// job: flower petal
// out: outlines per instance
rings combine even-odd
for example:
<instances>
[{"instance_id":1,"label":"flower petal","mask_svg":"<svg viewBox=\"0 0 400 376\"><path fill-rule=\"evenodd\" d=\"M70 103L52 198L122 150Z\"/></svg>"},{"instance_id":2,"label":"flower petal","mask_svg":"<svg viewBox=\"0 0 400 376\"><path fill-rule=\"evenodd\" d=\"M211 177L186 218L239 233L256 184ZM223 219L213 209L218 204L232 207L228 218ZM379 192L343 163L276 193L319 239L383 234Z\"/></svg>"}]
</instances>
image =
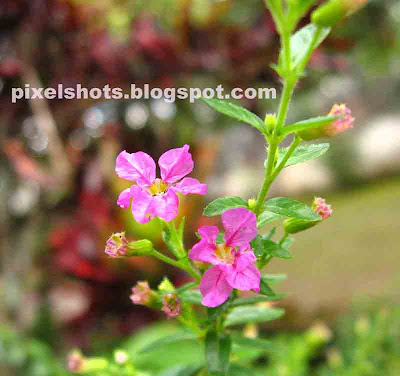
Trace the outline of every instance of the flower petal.
<instances>
[{"instance_id":1,"label":"flower petal","mask_svg":"<svg viewBox=\"0 0 400 376\"><path fill-rule=\"evenodd\" d=\"M132 202L131 208L134 219L139 223L144 224L148 222L156 216L156 213L154 209L154 201L152 196L147 192L142 189L139 186L135 185L131 187L131 195L135 198Z\"/></svg>"},{"instance_id":2,"label":"flower petal","mask_svg":"<svg viewBox=\"0 0 400 376\"><path fill-rule=\"evenodd\" d=\"M248 243L249 243L254 239L257 234L257 222L255 213L254 213L247 209L243 208L237 208L233 209L229 209L222 213L222 222L224 227L226 231L224 237L225 244L229 246L233 246L248 247Z\"/></svg>"},{"instance_id":3,"label":"flower petal","mask_svg":"<svg viewBox=\"0 0 400 376\"><path fill-rule=\"evenodd\" d=\"M226 275L226 279L230 286L237 289L244 291L254 290L258 291L260 284L260 272L254 264L249 264L247 267L240 271L236 270Z\"/></svg>"},{"instance_id":4,"label":"flower petal","mask_svg":"<svg viewBox=\"0 0 400 376\"><path fill-rule=\"evenodd\" d=\"M171 149L163 154L159 159L158 163L160 168L162 180L167 183L173 183L181 179L188 174L193 170L194 164L191 154L187 151L189 150L189 145L185 145L181 148Z\"/></svg>"},{"instance_id":5,"label":"flower petal","mask_svg":"<svg viewBox=\"0 0 400 376\"><path fill-rule=\"evenodd\" d=\"M256 261L256 256L255 256L253 251L248 251L238 255L236 258L234 268L235 266L235 270L239 272L243 270Z\"/></svg>"},{"instance_id":6,"label":"flower petal","mask_svg":"<svg viewBox=\"0 0 400 376\"><path fill-rule=\"evenodd\" d=\"M231 291L232 291L232 287L227 283L223 269L218 266L214 266L206 271L203 276L200 285L200 290L203 297L202 304L208 307L215 307L225 302L229 296Z\"/></svg>"},{"instance_id":7,"label":"flower petal","mask_svg":"<svg viewBox=\"0 0 400 376\"><path fill-rule=\"evenodd\" d=\"M202 184L196 179L188 177L189 178L185 178L170 189L172 189L184 195L189 194L196 194L205 195L207 192L207 186L206 184Z\"/></svg>"},{"instance_id":8,"label":"flower petal","mask_svg":"<svg viewBox=\"0 0 400 376\"><path fill-rule=\"evenodd\" d=\"M155 179L156 167L154 160L147 154L143 152L138 152L130 154L123 150L118 156L116 160L116 172L119 177L132 181L136 181L139 186L143 187L150 186Z\"/></svg>"},{"instance_id":9,"label":"flower petal","mask_svg":"<svg viewBox=\"0 0 400 376\"><path fill-rule=\"evenodd\" d=\"M167 192L161 195L155 196L153 198L154 209L155 215L163 219L168 222L174 219L178 214L179 203L179 199L176 193L170 190L167 191Z\"/></svg>"},{"instance_id":10,"label":"flower petal","mask_svg":"<svg viewBox=\"0 0 400 376\"><path fill-rule=\"evenodd\" d=\"M207 262L213 264L219 264L218 259L215 257L214 252L217 246L216 241L219 230L216 226L203 226L198 229L199 234L202 236L202 239L192 247L192 249L189 254L189 257L193 260L203 262Z\"/></svg>"},{"instance_id":11,"label":"flower petal","mask_svg":"<svg viewBox=\"0 0 400 376\"><path fill-rule=\"evenodd\" d=\"M120 194L118 198L117 203L121 208L125 209L129 208L130 204L130 201L132 197L131 194L131 188L128 188L123 191Z\"/></svg>"}]
</instances>

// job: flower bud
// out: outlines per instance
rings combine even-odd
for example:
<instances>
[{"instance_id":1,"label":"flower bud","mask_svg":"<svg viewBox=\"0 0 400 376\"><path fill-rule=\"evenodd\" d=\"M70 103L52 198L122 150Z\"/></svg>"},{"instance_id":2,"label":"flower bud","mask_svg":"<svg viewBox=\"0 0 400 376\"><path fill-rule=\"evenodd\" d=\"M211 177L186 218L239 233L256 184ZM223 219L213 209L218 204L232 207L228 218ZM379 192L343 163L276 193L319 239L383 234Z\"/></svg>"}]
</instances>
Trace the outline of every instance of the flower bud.
<instances>
[{"instance_id":1,"label":"flower bud","mask_svg":"<svg viewBox=\"0 0 400 376\"><path fill-rule=\"evenodd\" d=\"M114 258L120 258L136 256L141 256L150 254L153 248L153 246L150 240L144 239L136 241L128 242L125 235L125 232L122 232L113 234L107 241L106 244L105 252L109 257Z\"/></svg>"},{"instance_id":2,"label":"flower bud","mask_svg":"<svg viewBox=\"0 0 400 376\"><path fill-rule=\"evenodd\" d=\"M134 304L147 306L151 306L154 301L155 303L155 301L157 297L155 293L151 290L147 281L139 281L132 289L132 293L133 293L130 297L130 298Z\"/></svg>"},{"instance_id":3,"label":"flower bud","mask_svg":"<svg viewBox=\"0 0 400 376\"><path fill-rule=\"evenodd\" d=\"M79 350L74 350L67 356L67 369L72 373L85 373L102 371L108 367L108 361L103 358L85 358Z\"/></svg>"},{"instance_id":4,"label":"flower bud","mask_svg":"<svg viewBox=\"0 0 400 376\"><path fill-rule=\"evenodd\" d=\"M128 247L127 240L125 236L125 232L119 232L121 233L116 233L111 236L107 241L106 243L105 252L109 257L116 258L126 257L128 253Z\"/></svg>"},{"instance_id":5,"label":"flower bud","mask_svg":"<svg viewBox=\"0 0 400 376\"><path fill-rule=\"evenodd\" d=\"M321 221L308 221L295 218L289 218L283 222L283 226L286 233L289 234L295 234L306 230L313 227Z\"/></svg>"},{"instance_id":6,"label":"flower bud","mask_svg":"<svg viewBox=\"0 0 400 376\"><path fill-rule=\"evenodd\" d=\"M264 123L265 123L267 131L268 134L272 134L277 124L277 119L276 114L267 114L265 117Z\"/></svg>"},{"instance_id":7,"label":"flower bud","mask_svg":"<svg viewBox=\"0 0 400 376\"><path fill-rule=\"evenodd\" d=\"M116 350L114 353L114 359L116 363L121 365L126 363L129 359L129 357L128 353L122 350Z\"/></svg>"},{"instance_id":8,"label":"flower bud","mask_svg":"<svg viewBox=\"0 0 400 376\"><path fill-rule=\"evenodd\" d=\"M301 232L313 227L318 224L323 220L328 218L332 213L331 205L326 204L326 200L321 198L314 198L314 201L312 205L312 209L318 214L320 215L322 219L318 221L308 221L295 218L290 218L284 221L283 224L284 229L287 234L293 234Z\"/></svg>"},{"instance_id":9,"label":"flower bud","mask_svg":"<svg viewBox=\"0 0 400 376\"><path fill-rule=\"evenodd\" d=\"M71 351L67 358L67 369L72 373L79 373L83 371L84 362L85 360L82 354L79 350L74 350L72 351Z\"/></svg>"},{"instance_id":10,"label":"flower bud","mask_svg":"<svg viewBox=\"0 0 400 376\"><path fill-rule=\"evenodd\" d=\"M326 27L333 27L345 18L349 16L354 13L360 9L366 4L368 0L332 0L322 5L313 12L311 17L312 23L319 26Z\"/></svg>"},{"instance_id":11,"label":"flower bud","mask_svg":"<svg viewBox=\"0 0 400 376\"><path fill-rule=\"evenodd\" d=\"M175 293L171 293L166 295L163 297L163 304L162 311L170 318L176 317L180 314L181 310L181 302Z\"/></svg>"},{"instance_id":12,"label":"flower bud","mask_svg":"<svg viewBox=\"0 0 400 376\"><path fill-rule=\"evenodd\" d=\"M159 284L158 289L159 291L163 291L170 292L175 290L175 287L173 285L167 277L164 277L161 283Z\"/></svg>"},{"instance_id":13,"label":"flower bud","mask_svg":"<svg viewBox=\"0 0 400 376\"><path fill-rule=\"evenodd\" d=\"M151 241L147 239L141 239L141 240L130 242L128 243L129 251L129 256L143 256L148 255L152 252L153 248L153 245Z\"/></svg>"},{"instance_id":14,"label":"flower bud","mask_svg":"<svg viewBox=\"0 0 400 376\"><path fill-rule=\"evenodd\" d=\"M249 199L248 202L248 206L251 211L254 211L255 208L257 203L257 200L253 199Z\"/></svg>"},{"instance_id":15,"label":"flower bud","mask_svg":"<svg viewBox=\"0 0 400 376\"><path fill-rule=\"evenodd\" d=\"M315 197L312 205L312 209L318 214L322 217L323 220L326 219L332 215L332 212L331 205L326 204L326 200L324 199Z\"/></svg>"},{"instance_id":16,"label":"flower bud","mask_svg":"<svg viewBox=\"0 0 400 376\"><path fill-rule=\"evenodd\" d=\"M333 137L353 127L354 121L355 120L351 115L351 110L344 104L335 104L332 108L328 115L329 116L341 116L341 118L334 120L330 123L325 125L318 128L309 129L299 132L298 135L304 140L308 141L326 137Z\"/></svg>"}]
</instances>

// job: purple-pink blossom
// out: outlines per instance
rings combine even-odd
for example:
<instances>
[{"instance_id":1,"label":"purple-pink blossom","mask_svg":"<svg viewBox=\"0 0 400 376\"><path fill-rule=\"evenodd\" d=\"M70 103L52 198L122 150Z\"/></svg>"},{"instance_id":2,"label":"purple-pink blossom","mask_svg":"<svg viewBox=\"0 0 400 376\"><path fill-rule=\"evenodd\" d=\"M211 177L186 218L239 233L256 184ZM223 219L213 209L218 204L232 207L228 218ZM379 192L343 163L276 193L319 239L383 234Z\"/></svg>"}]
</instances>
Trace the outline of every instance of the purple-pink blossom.
<instances>
[{"instance_id":1,"label":"purple-pink blossom","mask_svg":"<svg viewBox=\"0 0 400 376\"><path fill-rule=\"evenodd\" d=\"M114 258L121 258L127 256L128 250L128 245L126 237L124 232L120 232L122 233L116 233L111 236L107 241L106 243L105 252L109 257Z\"/></svg>"},{"instance_id":2,"label":"purple-pink blossom","mask_svg":"<svg viewBox=\"0 0 400 376\"><path fill-rule=\"evenodd\" d=\"M134 304L141 305L149 306L152 302L154 299L154 294L152 290L151 290L147 281L139 281L132 289L132 294L130 298Z\"/></svg>"},{"instance_id":3,"label":"purple-pink blossom","mask_svg":"<svg viewBox=\"0 0 400 376\"><path fill-rule=\"evenodd\" d=\"M335 104L332 108L328 115L340 115L343 117L336 120L330 124L325 127L324 131L327 137L332 137L336 135L345 131L348 129L352 128L355 120L351 115L351 110L344 104Z\"/></svg>"},{"instance_id":4,"label":"purple-pink blossom","mask_svg":"<svg viewBox=\"0 0 400 376\"><path fill-rule=\"evenodd\" d=\"M166 314L168 318L173 318L179 316L179 315L181 311L181 302L175 293L172 293L165 295L162 300L163 305L162 307L162 311Z\"/></svg>"},{"instance_id":5,"label":"purple-pink blossom","mask_svg":"<svg viewBox=\"0 0 400 376\"><path fill-rule=\"evenodd\" d=\"M323 218L321 219L326 219L331 216L333 211L332 211L331 207L332 206L327 204L325 199L317 197L315 197L312 206L313 210Z\"/></svg>"},{"instance_id":6,"label":"purple-pink blossom","mask_svg":"<svg viewBox=\"0 0 400 376\"><path fill-rule=\"evenodd\" d=\"M254 264L256 257L251 249L250 242L257 236L257 227L256 214L244 208L228 209L222 215L222 223L225 230L222 243L217 245L217 238L219 231L217 226L203 226L198 229L198 232L202 238L197 244L195 244L189 254L190 258L196 261L209 263L214 265L206 271L203 276L200 285L200 290L203 297L202 304L208 307L215 307L225 302L233 289L247 291L252 290L259 291L260 281L260 272Z\"/></svg>"},{"instance_id":7,"label":"purple-pink blossom","mask_svg":"<svg viewBox=\"0 0 400 376\"><path fill-rule=\"evenodd\" d=\"M129 153L122 151L118 156L116 162L116 173L120 177L137 183L126 189L120 195L117 202L119 206L125 209L129 208L132 199L131 210L136 221L142 224L146 223L155 217L159 217L168 222L172 220L177 216L179 203L178 192L184 195L189 194L196 194L205 195L207 191L207 186L201 183L196 179L184 176L193 171L194 165L188 144L180 148L172 149L166 152L159 158L158 163L161 174L161 178L156 178L156 165L153 159L147 154L143 152Z\"/></svg>"}]
</instances>

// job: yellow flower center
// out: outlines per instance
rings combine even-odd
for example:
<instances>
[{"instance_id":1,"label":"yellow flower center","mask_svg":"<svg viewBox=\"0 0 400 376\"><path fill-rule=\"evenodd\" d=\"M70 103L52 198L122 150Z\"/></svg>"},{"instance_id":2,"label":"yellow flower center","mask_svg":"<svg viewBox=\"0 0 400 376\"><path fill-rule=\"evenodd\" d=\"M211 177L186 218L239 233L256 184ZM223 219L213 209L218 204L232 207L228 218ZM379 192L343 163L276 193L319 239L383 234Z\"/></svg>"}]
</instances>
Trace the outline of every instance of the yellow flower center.
<instances>
[{"instance_id":1,"label":"yellow flower center","mask_svg":"<svg viewBox=\"0 0 400 376\"><path fill-rule=\"evenodd\" d=\"M226 264L228 265L232 265L234 263L235 257L232 247L229 247L224 244L219 244L215 250L214 253L217 258L222 261Z\"/></svg>"},{"instance_id":2,"label":"yellow flower center","mask_svg":"<svg viewBox=\"0 0 400 376\"><path fill-rule=\"evenodd\" d=\"M156 178L153 183L148 189L149 193L153 196L160 195L166 192L168 188L168 185L163 182L162 179Z\"/></svg>"}]
</instances>

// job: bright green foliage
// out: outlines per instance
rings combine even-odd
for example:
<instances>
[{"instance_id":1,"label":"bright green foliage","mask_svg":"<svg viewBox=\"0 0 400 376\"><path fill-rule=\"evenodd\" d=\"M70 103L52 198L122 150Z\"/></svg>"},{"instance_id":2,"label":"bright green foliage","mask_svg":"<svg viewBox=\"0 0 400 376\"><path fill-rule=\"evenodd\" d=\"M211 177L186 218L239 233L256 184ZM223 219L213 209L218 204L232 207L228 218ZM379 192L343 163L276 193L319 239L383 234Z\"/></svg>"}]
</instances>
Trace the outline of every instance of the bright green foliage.
<instances>
[{"instance_id":1,"label":"bright green foliage","mask_svg":"<svg viewBox=\"0 0 400 376\"><path fill-rule=\"evenodd\" d=\"M259 131L263 133L265 132L265 125L262 119L261 119L255 114L240 106L233 104L229 102L217 99L208 99L202 98L204 102L205 102L217 111L235 119L248 124L255 128Z\"/></svg>"},{"instance_id":2,"label":"bright green foliage","mask_svg":"<svg viewBox=\"0 0 400 376\"><path fill-rule=\"evenodd\" d=\"M219 198L213 201L207 205L203 212L204 215L210 217L221 215L225 211L229 209L238 208L247 208L247 202L240 197L236 196L227 196L225 197Z\"/></svg>"}]
</instances>

